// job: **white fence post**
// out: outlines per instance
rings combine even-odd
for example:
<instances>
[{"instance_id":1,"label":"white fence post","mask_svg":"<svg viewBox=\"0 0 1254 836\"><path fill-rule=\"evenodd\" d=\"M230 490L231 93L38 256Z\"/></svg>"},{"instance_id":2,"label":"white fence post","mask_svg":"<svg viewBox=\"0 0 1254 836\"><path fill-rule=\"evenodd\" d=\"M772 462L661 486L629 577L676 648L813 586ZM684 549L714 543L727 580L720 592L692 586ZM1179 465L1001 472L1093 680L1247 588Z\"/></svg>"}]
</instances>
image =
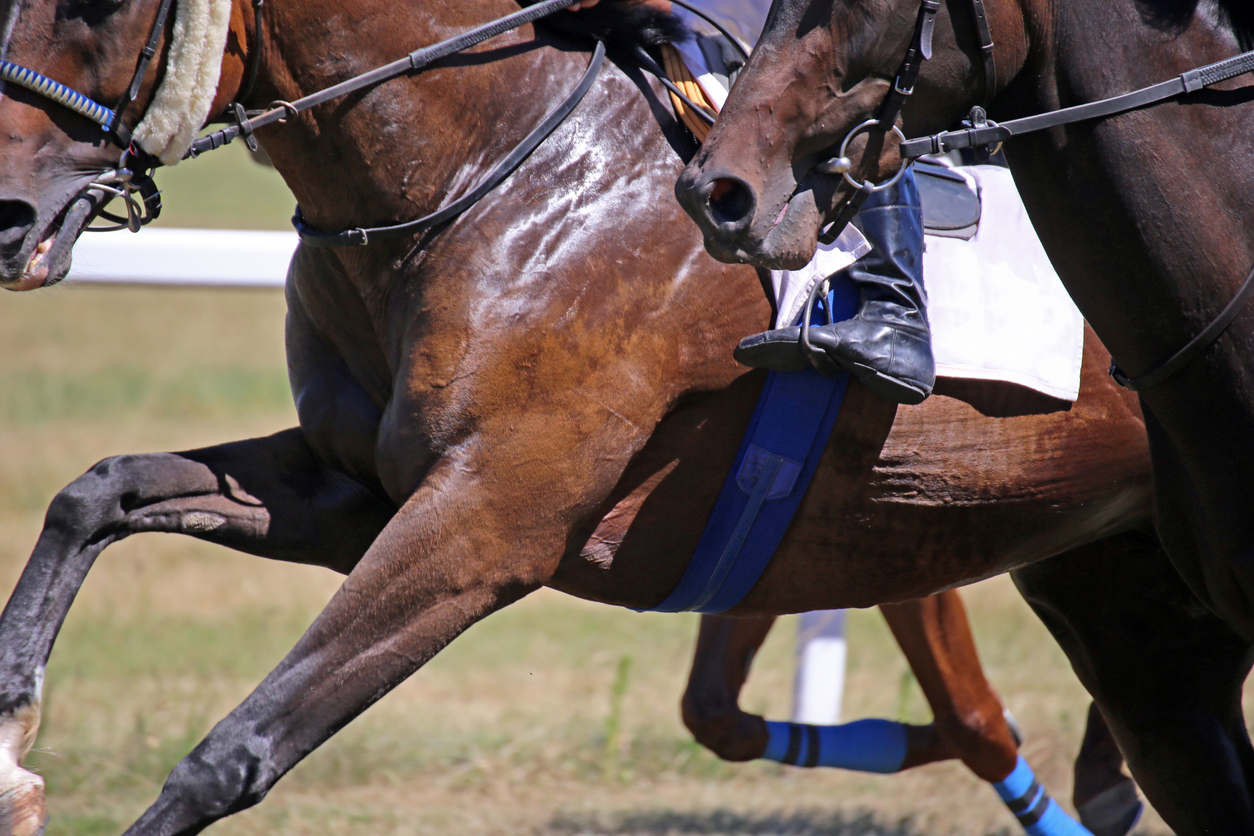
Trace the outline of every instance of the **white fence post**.
<instances>
[{"instance_id":1,"label":"white fence post","mask_svg":"<svg viewBox=\"0 0 1254 836\"><path fill-rule=\"evenodd\" d=\"M843 692L847 651L845 636L846 610L827 610L802 613L799 619L796 653L796 671L793 713L793 722L819 725L833 725L839 722Z\"/></svg>"}]
</instances>

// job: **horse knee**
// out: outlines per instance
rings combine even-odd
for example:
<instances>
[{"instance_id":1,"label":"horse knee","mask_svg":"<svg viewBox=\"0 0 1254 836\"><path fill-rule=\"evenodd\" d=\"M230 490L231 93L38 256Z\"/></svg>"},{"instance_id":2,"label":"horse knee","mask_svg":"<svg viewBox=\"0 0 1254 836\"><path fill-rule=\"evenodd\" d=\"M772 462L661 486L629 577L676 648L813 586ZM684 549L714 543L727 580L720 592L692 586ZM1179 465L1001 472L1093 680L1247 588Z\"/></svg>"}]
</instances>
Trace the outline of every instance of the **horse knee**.
<instances>
[{"instance_id":1,"label":"horse knee","mask_svg":"<svg viewBox=\"0 0 1254 836\"><path fill-rule=\"evenodd\" d=\"M220 748L207 739L176 765L169 775L161 793L163 806L173 805L182 808L185 818L207 824L251 807L263 800L270 786L261 784L262 776L267 773L261 758L242 742Z\"/></svg>"},{"instance_id":2,"label":"horse knee","mask_svg":"<svg viewBox=\"0 0 1254 836\"><path fill-rule=\"evenodd\" d=\"M129 492L123 474L130 468L136 456L113 456L97 463L82 475L58 492L50 504L45 519L45 529L69 530L98 529L122 518L126 510L126 498Z\"/></svg>"},{"instance_id":3,"label":"horse knee","mask_svg":"<svg viewBox=\"0 0 1254 836\"><path fill-rule=\"evenodd\" d=\"M721 759L731 761L746 761L761 757L766 745L766 726L762 718L744 713L733 700L728 700L721 694L694 694L690 692L685 694L681 707L683 722L698 742Z\"/></svg>"}]
</instances>

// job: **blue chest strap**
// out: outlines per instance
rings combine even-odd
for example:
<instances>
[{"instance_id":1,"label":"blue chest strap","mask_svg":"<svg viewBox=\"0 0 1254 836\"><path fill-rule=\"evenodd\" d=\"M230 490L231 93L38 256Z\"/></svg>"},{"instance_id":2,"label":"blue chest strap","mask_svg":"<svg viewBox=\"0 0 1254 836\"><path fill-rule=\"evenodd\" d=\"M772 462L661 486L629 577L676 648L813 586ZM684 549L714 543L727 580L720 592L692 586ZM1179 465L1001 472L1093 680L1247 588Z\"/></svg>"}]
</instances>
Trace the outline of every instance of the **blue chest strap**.
<instances>
[{"instance_id":1,"label":"blue chest strap","mask_svg":"<svg viewBox=\"0 0 1254 836\"><path fill-rule=\"evenodd\" d=\"M838 416L849 376L846 372L830 379L808 369L796 372L770 372L730 472L723 485L689 565L673 592L650 611L721 613L738 604L761 577L790 524L816 470ZM828 299L836 321L852 317L857 310L858 292L852 281L835 276ZM826 311L816 304L813 324L826 322Z\"/></svg>"}]
</instances>

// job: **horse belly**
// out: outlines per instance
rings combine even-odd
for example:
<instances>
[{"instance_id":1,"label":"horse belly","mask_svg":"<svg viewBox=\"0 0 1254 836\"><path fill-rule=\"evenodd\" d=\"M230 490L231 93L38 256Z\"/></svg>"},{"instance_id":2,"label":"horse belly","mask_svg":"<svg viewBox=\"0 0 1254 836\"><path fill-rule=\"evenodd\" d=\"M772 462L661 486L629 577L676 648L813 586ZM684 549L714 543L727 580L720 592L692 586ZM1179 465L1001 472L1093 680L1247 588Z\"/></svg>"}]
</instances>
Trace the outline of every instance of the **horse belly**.
<instances>
[{"instance_id":1,"label":"horse belly","mask_svg":"<svg viewBox=\"0 0 1254 836\"><path fill-rule=\"evenodd\" d=\"M953 397L935 396L919 408L900 409L851 385L841 415L807 495L763 577L733 613L780 613L908 600L978 580L1061 553L1125 529L1148 525L1151 507L1149 466L1144 426L1134 399L1117 389L1103 371L1109 357L1089 331L1079 401L1051 412L994 416ZM739 445L761 381L747 375L726 390L667 417L626 473L586 534L570 552L550 585L582 597L643 609L662 601L682 576Z\"/></svg>"},{"instance_id":2,"label":"horse belly","mask_svg":"<svg viewBox=\"0 0 1254 836\"><path fill-rule=\"evenodd\" d=\"M916 598L990 577L1067 551L1129 528L1149 526L1152 507L1148 454L1143 422L1134 407L1086 357L1085 386L1072 409L1036 415L992 417L957 399L936 395L919 408L901 410L875 461L856 464L830 447L782 545L758 585L734 613L778 611L784 598L792 611L870 605ZM849 445L838 424L832 443Z\"/></svg>"}]
</instances>

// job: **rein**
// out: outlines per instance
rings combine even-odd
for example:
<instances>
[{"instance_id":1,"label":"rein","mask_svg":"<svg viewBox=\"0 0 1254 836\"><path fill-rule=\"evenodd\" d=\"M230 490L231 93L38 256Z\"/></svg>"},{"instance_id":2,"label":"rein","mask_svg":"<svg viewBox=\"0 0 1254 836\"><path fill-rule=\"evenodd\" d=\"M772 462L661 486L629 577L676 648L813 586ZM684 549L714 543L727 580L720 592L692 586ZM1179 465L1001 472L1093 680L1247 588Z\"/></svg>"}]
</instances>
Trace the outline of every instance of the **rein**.
<instances>
[{"instance_id":1,"label":"rein","mask_svg":"<svg viewBox=\"0 0 1254 836\"><path fill-rule=\"evenodd\" d=\"M451 220L471 207L509 176L566 118L576 107L590 88L601 68L605 55L605 43L598 41L588 67L577 86L560 105L549 114L527 137L469 192L445 207L421 218L391 226L352 229L337 233L320 232L308 226L299 207L291 220L303 244L317 248L355 246L364 246L372 241L394 239L413 235Z\"/></svg>"},{"instance_id":2,"label":"rein","mask_svg":"<svg viewBox=\"0 0 1254 836\"><path fill-rule=\"evenodd\" d=\"M160 197L152 175L162 162L134 147L121 115L135 99L156 51L156 47L173 5L173 0L162 0L149 37L141 53L131 82L116 108L110 108L73 89L24 66L0 60L0 80L9 81L41 95L102 126L110 139L124 151L117 169L106 172L88 186L80 200L93 202L92 217L101 216L116 222L117 226L90 228L95 232L126 227L136 232L160 213ZM274 102L270 108L250 117L238 103L230 107L238 123L194 141L184 159L193 158L243 137L250 148L255 148L254 130L276 122L281 123L303 111L330 100L424 68L434 62L568 7L570 0L543 0L522 10L409 54L405 58L359 75L293 102ZM403 237L449 220L470 207L512 173L570 114L590 88L604 62L605 46L598 42L587 70L573 92L469 193L441 210L411 222L388 227L360 228L338 233L317 232L306 225L298 207L293 222L303 243L316 247L363 245L373 240ZM256 80L260 54L260 16L264 0L252 0L255 18L250 67L241 89L250 92ZM103 212L104 205L116 196L126 200L128 218L122 218ZM97 199L85 196L95 191L107 198L96 206ZM132 195L133 191L142 195L142 207Z\"/></svg>"},{"instance_id":3,"label":"rein","mask_svg":"<svg viewBox=\"0 0 1254 836\"><path fill-rule=\"evenodd\" d=\"M894 123L919 74L922 62L931 56L932 33L940 0L922 0L914 38L878 117L856 126L845 138L838 156L817 166L824 173L840 173L857 191L844 205L834 221L818 238L824 243L832 243L872 192L892 187L916 158L963 149L999 145L1012 137L1051 128L1121 114L1198 91L1222 82L1254 71L1254 50L1184 72L1175 78L1131 92L1089 103L1001 123L988 120L984 108L976 106L964 123L968 128L907 140ZM1218 338L1254 295L1254 273L1252 269L1225 308L1202 331L1158 367L1131 379L1113 359L1109 374L1120 385L1136 392L1160 385L1193 361ZM876 128L898 134L902 168L884 184L858 183L848 173L853 165L845 155L851 140L859 133ZM992 40L982 0L971 0L986 76L985 105L992 98L996 80Z\"/></svg>"}]
</instances>

